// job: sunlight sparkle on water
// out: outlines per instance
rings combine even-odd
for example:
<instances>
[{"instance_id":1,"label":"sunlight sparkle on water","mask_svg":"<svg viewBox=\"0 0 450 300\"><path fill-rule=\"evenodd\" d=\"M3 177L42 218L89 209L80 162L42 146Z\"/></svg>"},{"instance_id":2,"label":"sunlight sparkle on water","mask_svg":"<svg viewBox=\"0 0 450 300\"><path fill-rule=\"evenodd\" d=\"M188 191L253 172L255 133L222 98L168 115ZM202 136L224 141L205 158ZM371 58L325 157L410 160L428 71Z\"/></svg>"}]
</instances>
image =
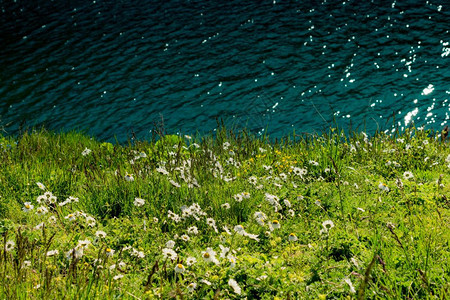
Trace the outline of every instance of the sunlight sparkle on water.
<instances>
[{"instance_id":1,"label":"sunlight sparkle on water","mask_svg":"<svg viewBox=\"0 0 450 300\"><path fill-rule=\"evenodd\" d=\"M419 110L417 107L415 109L407 113L404 119L405 123L405 127L406 126L411 122L412 118L416 116Z\"/></svg>"},{"instance_id":2,"label":"sunlight sparkle on water","mask_svg":"<svg viewBox=\"0 0 450 300\"><path fill-rule=\"evenodd\" d=\"M433 93L434 87L432 84L430 84L422 91L422 95L427 95L431 93L432 91Z\"/></svg>"}]
</instances>

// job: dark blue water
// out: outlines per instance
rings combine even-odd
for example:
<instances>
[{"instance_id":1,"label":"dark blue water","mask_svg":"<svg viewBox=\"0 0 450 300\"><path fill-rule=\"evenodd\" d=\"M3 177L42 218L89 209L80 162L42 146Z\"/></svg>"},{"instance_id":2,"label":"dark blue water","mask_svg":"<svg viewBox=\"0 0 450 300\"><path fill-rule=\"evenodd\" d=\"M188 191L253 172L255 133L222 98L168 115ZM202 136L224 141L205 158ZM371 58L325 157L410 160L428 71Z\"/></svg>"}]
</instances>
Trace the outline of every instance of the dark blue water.
<instances>
[{"instance_id":1,"label":"dark blue water","mask_svg":"<svg viewBox=\"0 0 450 300\"><path fill-rule=\"evenodd\" d=\"M319 132L336 122L347 129L384 130L401 129L413 124L438 129L448 122L450 109L450 3L446 0L424 1L284 1L233 1L174 1L105 1L12 1L0 0L0 123L8 133L15 134L21 128L44 125L53 130L81 129L102 139L125 141L133 132L140 138L148 137L156 124L163 122L166 132L191 134L211 132L217 125L216 119L221 117L228 126L246 127L257 133L268 131L271 136L281 136L294 132Z\"/></svg>"}]
</instances>

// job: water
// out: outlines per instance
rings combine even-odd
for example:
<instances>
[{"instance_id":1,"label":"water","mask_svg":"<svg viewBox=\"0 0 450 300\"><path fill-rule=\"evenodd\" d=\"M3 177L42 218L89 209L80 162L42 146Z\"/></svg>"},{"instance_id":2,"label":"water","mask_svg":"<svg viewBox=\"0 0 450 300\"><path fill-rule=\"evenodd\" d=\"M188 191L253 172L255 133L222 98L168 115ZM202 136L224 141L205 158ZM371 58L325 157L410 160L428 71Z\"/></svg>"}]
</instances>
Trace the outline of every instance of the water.
<instances>
[{"instance_id":1,"label":"water","mask_svg":"<svg viewBox=\"0 0 450 300\"><path fill-rule=\"evenodd\" d=\"M14 135L21 128L43 125L52 130L83 130L101 139L125 141L133 132L140 138L149 137L156 124L163 124L167 132L189 134L212 132L217 126L217 117L230 126L245 126L260 135L267 131L272 136L282 136L290 133L319 132L336 122L347 129L384 130L401 129L413 124L438 129L448 123L450 108L450 44L450 5L446 0L426 1L272 1L199 1L176 0L160 1L44 1L0 0L0 121L6 131Z\"/></svg>"}]
</instances>

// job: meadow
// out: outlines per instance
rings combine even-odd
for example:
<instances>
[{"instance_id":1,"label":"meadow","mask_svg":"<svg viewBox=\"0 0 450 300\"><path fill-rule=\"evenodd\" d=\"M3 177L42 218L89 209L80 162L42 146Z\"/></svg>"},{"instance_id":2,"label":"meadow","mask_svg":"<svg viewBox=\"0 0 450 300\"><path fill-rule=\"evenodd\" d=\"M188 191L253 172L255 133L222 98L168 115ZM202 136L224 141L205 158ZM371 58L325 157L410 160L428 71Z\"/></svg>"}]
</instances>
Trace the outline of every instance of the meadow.
<instances>
[{"instance_id":1,"label":"meadow","mask_svg":"<svg viewBox=\"0 0 450 300\"><path fill-rule=\"evenodd\" d=\"M277 140L254 136L245 131L236 132L221 128L209 136L161 135L149 141L130 140L126 145L104 143L79 132L57 133L40 130L25 132L16 137L0 135L0 299L445 299L449 297L450 279L450 148L436 133L413 127L401 133L367 135L362 132L344 133L335 127L319 135L292 136Z\"/></svg>"}]
</instances>

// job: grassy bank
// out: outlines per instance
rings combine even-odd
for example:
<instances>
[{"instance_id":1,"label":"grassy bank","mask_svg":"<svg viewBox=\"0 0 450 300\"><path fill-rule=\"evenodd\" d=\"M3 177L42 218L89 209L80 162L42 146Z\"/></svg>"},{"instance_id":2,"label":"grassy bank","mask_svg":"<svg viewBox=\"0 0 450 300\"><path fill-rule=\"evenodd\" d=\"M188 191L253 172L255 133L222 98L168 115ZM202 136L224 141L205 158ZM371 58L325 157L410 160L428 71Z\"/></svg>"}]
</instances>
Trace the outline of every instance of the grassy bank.
<instances>
[{"instance_id":1,"label":"grassy bank","mask_svg":"<svg viewBox=\"0 0 450 300\"><path fill-rule=\"evenodd\" d=\"M41 131L23 135L15 139L0 136L0 233L0 298L19 299L65 298L72 299L151 299L155 298L202 299L339 299L344 298L391 299L448 298L450 285L450 212L450 149L428 132L412 129L394 137L379 135L372 137L354 133L346 137L335 129L319 137L298 137L280 142L268 142L243 133L236 135L220 129L215 136L201 138L167 136L155 142L134 142L124 146L102 143L78 133L57 134Z\"/></svg>"}]
</instances>

